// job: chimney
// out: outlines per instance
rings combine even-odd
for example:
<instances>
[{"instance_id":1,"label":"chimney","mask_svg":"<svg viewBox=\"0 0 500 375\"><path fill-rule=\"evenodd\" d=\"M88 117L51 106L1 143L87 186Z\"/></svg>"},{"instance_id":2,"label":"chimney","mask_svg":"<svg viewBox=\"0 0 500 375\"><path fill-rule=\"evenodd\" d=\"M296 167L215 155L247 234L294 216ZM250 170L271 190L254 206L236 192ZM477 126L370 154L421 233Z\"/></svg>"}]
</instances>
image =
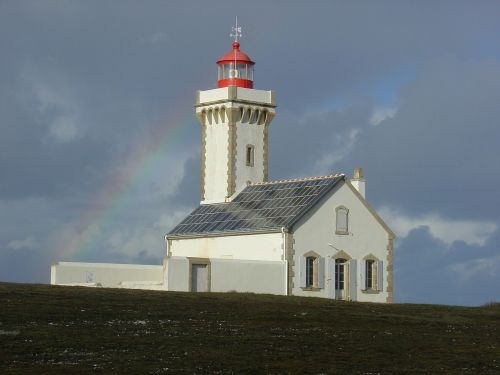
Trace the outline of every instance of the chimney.
<instances>
[{"instance_id":1,"label":"chimney","mask_svg":"<svg viewBox=\"0 0 500 375\"><path fill-rule=\"evenodd\" d=\"M355 168L353 173L353 177L351 180L351 184L353 185L363 198L365 198L365 180L362 173L362 168L358 167L359 168Z\"/></svg>"}]
</instances>

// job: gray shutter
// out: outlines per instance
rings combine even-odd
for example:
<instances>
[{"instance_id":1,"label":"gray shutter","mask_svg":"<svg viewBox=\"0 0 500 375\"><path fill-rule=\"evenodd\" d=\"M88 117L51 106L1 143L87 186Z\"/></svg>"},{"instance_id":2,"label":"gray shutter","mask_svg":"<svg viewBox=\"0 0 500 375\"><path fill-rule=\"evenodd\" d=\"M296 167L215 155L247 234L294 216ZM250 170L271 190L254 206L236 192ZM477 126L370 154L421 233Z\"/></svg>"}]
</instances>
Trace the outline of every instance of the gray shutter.
<instances>
[{"instance_id":1,"label":"gray shutter","mask_svg":"<svg viewBox=\"0 0 500 375\"><path fill-rule=\"evenodd\" d=\"M327 261L327 269L328 267L327 274L329 275L328 292L328 298L334 299L335 297L335 260L328 256Z\"/></svg>"},{"instance_id":2,"label":"gray shutter","mask_svg":"<svg viewBox=\"0 0 500 375\"><path fill-rule=\"evenodd\" d=\"M318 287L322 289L325 287L325 258L323 257L319 257L318 262Z\"/></svg>"},{"instance_id":3,"label":"gray shutter","mask_svg":"<svg viewBox=\"0 0 500 375\"><path fill-rule=\"evenodd\" d=\"M352 258L349 262L349 294L350 300L355 301L357 300L357 285L356 281L357 277L357 273L356 260Z\"/></svg>"},{"instance_id":4,"label":"gray shutter","mask_svg":"<svg viewBox=\"0 0 500 375\"><path fill-rule=\"evenodd\" d=\"M379 291L383 291L383 280L384 276L383 267L383 261L378 261L377 268L377 288Z\"/></svg>"},{"instance_id":5,"label":"gray shutter","mask_svg":"<svg viewBox=\"0 0 500 375\"><path fill-rule=\"evenodd\" d=\"M299 258L299 262L300 272L299 271L300 277L300 286L301 288L305 288L306 286L306 259L304 256L300 256Z\"/></svg>"},{"instance_id":6,"label":"gray shutter","mask_svg":"<svg viewBox=\"0 0 500 375\"><path fill-rule=\"evenodd\" d=\"M362 259L360 263L360 288L364 290L365 288L366 290L366 260Z\"/></svg>"}]
</instances>

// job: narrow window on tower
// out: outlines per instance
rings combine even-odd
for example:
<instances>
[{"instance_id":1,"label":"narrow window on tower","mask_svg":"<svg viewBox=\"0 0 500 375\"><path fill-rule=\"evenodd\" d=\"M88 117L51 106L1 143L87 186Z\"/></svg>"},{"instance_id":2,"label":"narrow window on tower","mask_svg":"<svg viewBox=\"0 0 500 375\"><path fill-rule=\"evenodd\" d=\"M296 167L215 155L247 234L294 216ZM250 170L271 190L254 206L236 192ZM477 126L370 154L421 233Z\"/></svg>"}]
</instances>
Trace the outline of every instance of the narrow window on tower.
<instances>
[{"instance_id":1,"label":"narrow window on tower","mask_svg":"<svg viewBox=\"0 0 500 375\"><path fill-rule=\"evenodd\" d=\"M246 166L250 166L253 167L254 165L254 146L252 145L247 145L246 148Z\"/></svg>"}]
</instances>

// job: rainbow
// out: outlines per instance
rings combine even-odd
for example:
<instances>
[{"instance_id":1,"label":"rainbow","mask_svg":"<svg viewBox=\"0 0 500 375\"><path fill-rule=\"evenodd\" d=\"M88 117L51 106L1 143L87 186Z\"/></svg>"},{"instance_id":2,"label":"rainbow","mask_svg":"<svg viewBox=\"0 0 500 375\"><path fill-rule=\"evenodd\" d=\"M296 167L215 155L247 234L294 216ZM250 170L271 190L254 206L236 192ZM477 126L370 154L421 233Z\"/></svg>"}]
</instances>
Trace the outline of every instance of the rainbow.
<instances>
[{"instance_id":1,"label":"rainbow","mask_svg":"<svg viewBox=\"0 0 500 375\"><path fill-rule=\"evenodd\" d=\"M162 163L168 162L175 163L176 155L181 155L189 146L189 135L196 124L195 116L191 111L185 112L186 105L177 105L172 108L182 108L183 112L182 116L171 116L163 121L158 122L162 125L157 126L157 132L143 142L148 147L140 147L138 151L128 157L124 162L125 168L117 175L112 173L85 211L81 212L76 220L72 225L72 234L68 240L62 240L56 252L58 257L74 261L89 261L92 255L97 255L97 251L104 251L95 247L104 246L105 240L111 231L113 223L117 221L120 216L124 215L134 195L143 190L146 181L149 181L151 176L162 171Z\"/></svg>"}]
</instances>

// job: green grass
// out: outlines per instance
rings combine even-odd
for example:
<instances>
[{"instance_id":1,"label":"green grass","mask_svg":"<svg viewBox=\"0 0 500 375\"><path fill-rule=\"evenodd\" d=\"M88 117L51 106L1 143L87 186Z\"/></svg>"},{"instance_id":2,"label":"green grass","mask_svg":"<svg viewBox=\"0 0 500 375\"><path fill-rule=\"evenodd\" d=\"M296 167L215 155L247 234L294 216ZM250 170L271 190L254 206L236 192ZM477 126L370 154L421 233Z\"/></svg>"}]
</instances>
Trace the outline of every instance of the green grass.
<instances>
[{"instance_id":1,"label":"green grass","mask_svg":"<svg viewBox=\"0 0 500 375\"><path fill-rule=\"evenodd\" d=\"M219 374L291 373L386 374L500 374L500 305L494 304L482 307L459 307L432 305L349 303L321 299L245 294L199 294L0 283L0 374L87 374L91 373L114 374L214 373Z\"/></svg>"}]
</instances>

